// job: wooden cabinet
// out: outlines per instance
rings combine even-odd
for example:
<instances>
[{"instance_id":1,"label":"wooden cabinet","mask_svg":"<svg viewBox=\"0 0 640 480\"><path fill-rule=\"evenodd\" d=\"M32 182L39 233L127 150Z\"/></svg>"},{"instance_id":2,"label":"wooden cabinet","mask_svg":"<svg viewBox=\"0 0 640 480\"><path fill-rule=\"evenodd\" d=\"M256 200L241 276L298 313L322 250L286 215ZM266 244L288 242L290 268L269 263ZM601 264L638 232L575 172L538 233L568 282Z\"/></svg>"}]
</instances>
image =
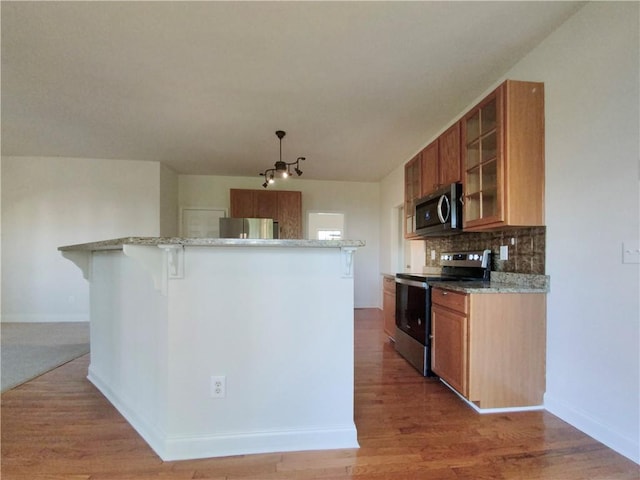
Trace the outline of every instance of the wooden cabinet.
<instances>
[{"instance_id":1,"label":"wooden cabinet","mask_svg":"<svg viewBox=\"0 0 640 480\"><path fill-rule=\"evenodd\" d=\"M439 168L438 173L439 183L438 188L443 187L452 183L462 182L461 159L461 145L460 122L457 122L448 129L438 138L439 150Z\"/></svg>"},{"instance_id":2,"label":"wooden cabinet","mask_svg":"<svg viewBox=\"0 0 640 480\"><path fill-rule=\"evenodd\" d=\"M425 196L433 191L437 190L439 183L438 171L439 155L439 144L437 139L422 150L421 175L421 185L422 189L420 197Z\"/></svg>"},{"instance_id":3,"label":"wooden cabinet","mask_svg":"<svg viewBox=\"0 0 640 480\"><path fill-rule=\"evenodd\" d=\"M279 223L279 238L286 239L302 239L302 215L301 192L295 191L254 190L238 189L230 189L230 217L263 218L271 218Z\"/></svg>"},{"instance_id":4,"label":"wooden cabinet","mask_svg":"<svg viewBox=\"0 0 640 480\"><path fill-rule=\"evenodd\" d=\"M422 154L422 182L421 184L422 192L421 196L425 196L447 185L461 181L460 122L457 122L448 129L433 142L423 149Z\"/></svg>"},{"instance_id":5,"label":"wooden cabinet","mask_svg":"<svg viewBox=\"0 0 640 480\"><path fill-rule=\"evenodd\" d=\"M416 201L447 185L461 181L461 163L460 122L457 122L434 141L428 145L417 155L405 165L405 238L416 238L414 212Z\"/></svg>"},{"instance_id":6,"label":"wooden cabinet","mask_svg":"<svg viewBox=\"0 0 640 480\"><path fill-rule=\"evenodd\" d=\"M298 239L302 238L302 215L301 192L297 191L277 191L277 217L279 225L280 238L287 239Z\"/></svg>"},{"instance_id":7,"label":"wooden cabinet","mask_svg":"<svg viewBox=\"0 0 640 480\"><path fill-rule=\"evenodd\" d=\"M253 209L255 213L254 218L271 218L275 220L279 219L279 200L280 192L275 191L255 190L253 194L254 202Z\"/></svg>"},{"instance_id":8,"label":"wooden cabinet","mask_svg":"<svg viewBox=\"0 0 640 480\"><path fill-rule=\"evenodd\" d=\"M255 191L251 190L244 190L230 189L230 217L239 218L255 218L256 211L255 210Z\"/></svg>"},{"instance_id":9,"label":"wooden cabinet","mask_svg":"<svg viewBox=\"0 0 640 480\"><path fill-rule=\"evenodd\" d=\"M542 405L545 388L546 324L546 295L542 293L502 293L466 294L435 288L432 293L432 370L463 396L480 408L500 408L534 406Z\"/></svg>"},{"instance_id":10,"label":"wooden cabinet","mask_svg":"<svg viewBox=\"0 0 640 480\"><path fill-rule=\"evenodd\" d=\"M405 198L404 204L405 220L405 238L416 238L415 229L415 201L420 198L422 194L421 179L421 163L422 153L420 153L405 164L404 170L405 190L404 188Z\"/></svg>"},{"instance_id":11,"label":"wooden cabinet","mask_svg":"<svg viewBox=\"0 0 640 480\"><path fill-rule=\"evenodd\" d=\"M498 229L510 226L544 226L544 84L507 80L405 165L405 238L416 238L414 213L415 201L451 183L462 182L464 202L463 227L464 231L478 231Z\"/></svg>"},{"instance_id":12,"label":"wooden cabinet","mask_svg":"<svg viewBox=\"0 0 640 480\"><path fill-rule=\"evenodd\" d=\"M432 292L432 328L431 332L432 338L432 370L451 386L464 396L468 396L468 374L467 370L468 360L467 348L468 344L468 297L464 294L455 293L435 288Z\"/></svg>"},{"instance_id":13,"label":"wooden cabinet","mask_svg":"<svg viewBox=\"0 0 640 480\"><path fill-rule=\"evenodd\" d=\"M544 85L540 83L513 81L506 81L463 117L461 127L463 150L463 181L464 201L463 228L467 231L487 230L509 226L544 226Z\"/></svg>"},{"instance_id":14,"label":"wooden cabinet","mask_svg":"<svg viewBox=\"0 0 640 480\"><path fill-rule=\"evenodd\" d=\"M395 335L395 302L396 298L395 281L395 277L387 275L383 275L383 305L384 331L387 336L393 339Z\"/></svg>"}]
</instances>

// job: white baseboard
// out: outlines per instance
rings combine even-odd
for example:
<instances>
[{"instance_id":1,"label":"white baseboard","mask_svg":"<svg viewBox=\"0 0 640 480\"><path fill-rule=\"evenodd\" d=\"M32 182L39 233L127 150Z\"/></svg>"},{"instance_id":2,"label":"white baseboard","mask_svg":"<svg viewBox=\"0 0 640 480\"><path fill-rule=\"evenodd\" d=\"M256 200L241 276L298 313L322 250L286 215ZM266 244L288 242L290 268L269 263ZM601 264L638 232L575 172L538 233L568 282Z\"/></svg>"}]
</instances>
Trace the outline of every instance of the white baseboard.
<instances>
[{"instance_id":1,"label":"white baseboard","mask_svg":"<svg viewBox=\"0 0 640 480\"><path fill-rule=\"evenodd\" d=\"M630 438L619 432L616 432L615 428L581 410L575 408L575 407L555 398L551 395L545 394L544 401L545 409L556 416L600 442L636 463L640 464L640 444L637 438Z\"/></svg>"},{"instance_id":2,"label":"white baseboard","mask_svg":"<svg viewBox=\"0 0 640 480\"><path fill-rule=\"evenodd\" d=\"M3 323L48 323L71 322L89 322L89 313L84 314L3 314L0 320Z\"/></svg>"},{"instance_id":3,"label":"white baseboard","mask_svg":"<svg viewBox=\"0 0 640 480\"><path fill-rule=\"evenodd\" d=\"M333 428L305 429L282 431L262 431L231 434L194 435L188 436L170 435L151 425L141 417L107 385L90 366L88 378L124 417L163 461L168 461L252 454L294 451L359 448L355 424L337 426Z\"/></svg>"},{"instance_id":4,"label":"white baseboard","mask_svg":"<svg viewBox=\"0 0 640 480\"><path fill-rule=\"evenodd\" d=\"M440 381L453 391L459 398L477 412L481 414L504 413L516 412L533 411L544 410L544 405L526 406L507 407L489 408L481 408L461 395L461 394L444 380L440 378Z\"/></svg>"},{"instance_id":5,"label":"white baseboard","mask_svg":"<svg viewBox=\"0 0 640 480\"><path fill-rule=\"evenodd\" d=\"M115 392L108 385L90 365L87 378L109 401L136 431L163 460L161 453L163 449L163 440L167 435L156 427L152 426L137 414L133 409L128 406L129 402L122 398Z\"/></svg>"},{"instance_id":6,"label":"white baseboard","mask_svg":"<svg viewBox=\"0 0 640 480\"><path fill-rule=\"evenodd\" d=\"M169 437L165 443L165 452L161 457L164 461L252 454L298 451L359 448L355 426L341 426L331 429L311 429L284 431L249 432L240 434Z\"/></svg>"}]
</instances>

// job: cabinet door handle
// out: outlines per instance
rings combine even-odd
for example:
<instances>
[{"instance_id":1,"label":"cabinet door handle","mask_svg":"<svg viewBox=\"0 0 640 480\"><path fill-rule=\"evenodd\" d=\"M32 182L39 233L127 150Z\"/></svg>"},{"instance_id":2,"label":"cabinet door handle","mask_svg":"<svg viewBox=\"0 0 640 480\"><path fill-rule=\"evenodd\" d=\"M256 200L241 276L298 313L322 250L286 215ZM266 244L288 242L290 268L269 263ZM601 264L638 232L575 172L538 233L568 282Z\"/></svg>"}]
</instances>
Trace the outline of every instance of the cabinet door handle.
<instances>
[{"instance_id":1,"label":"cabinet door handle","mask_svg":"<svg viewBox=\"0 0 640 480\"><path fill-rule=\"evenodd\" d=\"M442 291L442 295L444 296L449 294L448 293L447 291Z\"/></svg>"}]
</instances>

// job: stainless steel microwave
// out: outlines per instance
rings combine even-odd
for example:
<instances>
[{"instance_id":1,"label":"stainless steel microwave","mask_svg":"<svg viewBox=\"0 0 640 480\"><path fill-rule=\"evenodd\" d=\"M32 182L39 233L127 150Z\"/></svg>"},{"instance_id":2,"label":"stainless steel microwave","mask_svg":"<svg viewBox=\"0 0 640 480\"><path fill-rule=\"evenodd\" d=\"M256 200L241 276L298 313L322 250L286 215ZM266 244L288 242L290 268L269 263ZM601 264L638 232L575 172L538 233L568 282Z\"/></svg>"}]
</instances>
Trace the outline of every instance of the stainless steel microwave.
<instances>
[{"instance_id":1,"label":"stainless steel microwave","mask_svg":"<svg viewBox=\"0 0 640 480\"><path fill-rule=\"evenodd\" d=\"M459 183L454 183L448 186L420 199L416 202L415 213L415 233L422 236L436 236L456 234L462 232L462 185Z\"/></svg>"}]
</instances>

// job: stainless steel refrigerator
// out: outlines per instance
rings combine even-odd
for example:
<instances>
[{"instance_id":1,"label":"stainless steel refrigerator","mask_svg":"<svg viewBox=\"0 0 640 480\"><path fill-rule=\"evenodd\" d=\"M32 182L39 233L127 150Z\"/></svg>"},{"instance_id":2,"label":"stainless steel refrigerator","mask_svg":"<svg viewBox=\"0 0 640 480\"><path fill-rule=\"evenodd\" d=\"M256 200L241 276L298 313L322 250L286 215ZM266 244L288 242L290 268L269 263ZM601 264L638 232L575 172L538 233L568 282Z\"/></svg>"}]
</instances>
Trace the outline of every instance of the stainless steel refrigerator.
<instances>
[{"instance_id":1,"label":"stainless steel refrigerator","mask_svg":"<svg viewBox=\"0 0 640 480\"><path fill-rule=\"evenodd\" d=\"M269 239L278 238L277 231L277 222L274 222L273 219L251 218L219 218L220 238L239 238L262 239Z\"/></svg>"}]
</instances>

